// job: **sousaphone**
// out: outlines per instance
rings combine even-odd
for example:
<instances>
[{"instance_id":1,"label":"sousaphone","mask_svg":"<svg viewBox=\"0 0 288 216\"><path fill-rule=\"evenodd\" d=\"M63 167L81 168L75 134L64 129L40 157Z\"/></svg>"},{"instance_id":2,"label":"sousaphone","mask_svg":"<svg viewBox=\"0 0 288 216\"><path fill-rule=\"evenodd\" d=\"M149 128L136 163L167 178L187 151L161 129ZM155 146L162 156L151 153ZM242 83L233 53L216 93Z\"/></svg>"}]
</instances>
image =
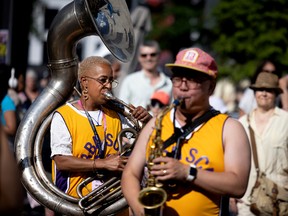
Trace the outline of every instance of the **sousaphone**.
<instances>
[{"instance_id":1,"label":"sousaphone","mask_svg":"<svg viewBox=\"0 0 288 216\"><path fill-rule=\"evenodd\" d=\"M107 47L116 58L123 62L129 61L134 54L134 33L129 11L127 6L125 0L75 0L61 9L54 19L49 30L47 39L48 59L48 67L51 73L51 79L48 85L30 107L26 113L18 128L15 141L17 162L21 170L21 180L24 186L31 196L43 205L59 213L66 215L87 215L88 212L83 211L78 204L79 200L67 195L54 186L47 177L44 170L42 160L42 145L45 132L46 133L51 121L51 115L54 110L66 102L71 96L77 80L78 58L76 51L77 43L86 36L95 35L99 36ZM97 210L97 215L110 215L127 205L126 200L123 198L114 203L111 203L103 208Z\"/></svg>"}]
</instances>

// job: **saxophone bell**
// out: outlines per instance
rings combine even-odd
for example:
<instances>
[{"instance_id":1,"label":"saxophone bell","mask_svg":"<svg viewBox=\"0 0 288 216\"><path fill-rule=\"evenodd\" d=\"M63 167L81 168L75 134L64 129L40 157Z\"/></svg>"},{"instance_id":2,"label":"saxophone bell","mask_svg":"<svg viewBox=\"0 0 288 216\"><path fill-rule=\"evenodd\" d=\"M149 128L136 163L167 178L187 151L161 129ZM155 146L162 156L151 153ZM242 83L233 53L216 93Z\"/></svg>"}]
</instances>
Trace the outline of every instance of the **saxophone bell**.
<instances>
[{"instance_id":1,"label":"saxophone bell","mask_svg":"<svg viewBox=\"0 0 288 216\"><path fill-rule=\"evenodd\" d=\"M163 206L167 199L167 194L165 190L159 187L155 187L157 186L153 187L149 187L145 188L140 191L138 199L140 203L141 203L145 210L145 215L148 216L161 216L162 214L162 210Z\"/></svg>"}]
</instances>

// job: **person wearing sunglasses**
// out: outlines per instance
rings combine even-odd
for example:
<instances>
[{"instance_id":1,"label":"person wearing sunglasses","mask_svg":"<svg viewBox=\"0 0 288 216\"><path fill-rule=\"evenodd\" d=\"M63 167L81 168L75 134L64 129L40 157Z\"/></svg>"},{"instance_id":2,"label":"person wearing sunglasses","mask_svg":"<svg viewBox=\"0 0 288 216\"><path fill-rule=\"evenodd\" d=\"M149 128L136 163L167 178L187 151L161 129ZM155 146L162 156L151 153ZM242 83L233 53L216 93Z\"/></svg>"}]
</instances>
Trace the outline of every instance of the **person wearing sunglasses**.
<instances>
[{"instance_id":1,"label":"person wearing sunglasses","mask_svg":"<svg viewBox=\"0 0 288 216\"><path fill-rule=\"evenodd\" d=\"M250 148L247 135L242 125L238 120L214 110L209 103L209 97L213 93L216 83L216 79L218 72L216 62L209 54L198 48L187 48L182 50L177 54L175 63L165 64L172 70L173 98L181 100L180 104L161 116L161 123L157 117L149 121L141 131L134 148L124 169L121 181L122 191L134 215L138 216L144 215L154 203L145 202L145 198L149 199L145 189L150 190L153 198L154 187L158 187L157 182L162 184L168 199L163 198L162 213L169 216L206 215L212 216L229 215L228 202L228 197L240 197L244 195L247 186L250 167ZM139 203L138 197L143 201ZM144 207L145 203L148 207Z\"/></svg>"},{"instance_id":2,"label":"person wearing sunglasses","mask_svg":"<svg viewBox=\"0 0 288 216\"><path fill-rule=\"evenodd\" d=\"M150 41L145 41L139 46L139 50L138 59L141 69L128 75L124 78L119 91L119 98L124 101L138 106L142 106L146 108L149 108L150 99L153 93L158 90L161 90L171 95L172 85L170 78L166 75L159 69L160 51L160 47L157 41L149 40Z\"/></svg>"},{"instance_id":3,"label":"person wearing sunglasses","mask_svg":"<svg viewBox=\"0 0 288 216\"><path fill-rule=\"evenodd\" d=\"M154 92L152 96L151 95L150 103L149 107L152 114L152 116L157 116L158 113L162 111L165 107L169 105L170 101L170 95L165 92L160 90L155 92Z\"/></svg>"},{"instance_id":4,"label":"person wearing sunglasses","mask_svg":"<svg viewBox=\"0 0 288 216\"><path fill-rule=\"evenodd\" d=\"M272 60L263 60L256 69L251 79L251 83L255 83L257 77L258 77L259 73L264 72L275 74L277 75L279 79L279 87L283 89L283 94L281 94L277 100L277 106L279 107L284 106L283 108L287 106L287 111L288 109L288 93L286 88L286 91L284 87L285 86L281 85L280 86L280 79L282 84L283 79L281 79L282 75L282 72L278 64ZM244 115L250 113L253 109L257 107L257 104L255 96L253 90L249 88L246 88L239 102L239 118Z\"/></svg>"},{"instance_id":5,"label":"person wearing sunglasses","mask_svg":"<svg viewBox=\"0 0 288 216\"><path fill-rule=\"evenodd\" d=\"M52 178L57 187L62 191L74 197L79 197L76 190L77 185L88 177L107 171L109 176L119 175L123 169L127 161L127 156L121 156L119 150L119 145L117 141L117 135L123 128L128 126L128 122L125 122L126 119L119 113L105 106L109 102L104 95L105 92L110 91L118 85L118 81L113 78L113 71L110 62L102 57L93 56L84 59L79 65L78 74L78 78L82 92L79 100L68 102L56 110L53 115L50 132L51 139ZM132 112L133 117L145 124L151 117L147 110L142 107L136 107ZM103 179L95 179L84 188L82 195L85 196L88 192L93 190L103 183Z\"/></svg>"},{"instance_id":6,"label":"person wearing sunglasses","mask_svg":"<svg viewBox=\"0 0 288 216\"><path fill-rule=\"evenodd\" d=\"M246 131L250 136L250 141L253 151L251 171L250 171L248 187L244 196L239 200L232 200L231 205L238 214L236 215L243 216L266 215L288 215L288 192L287 188L288 182L288 175L287 171L288 167L288 114L284 109L280 108L276 105L277 98L284 92L279 86L279 78L277 75L270 72L260 72L256 78L255 82L248 87L254 92L257 106L249 113L244 115L239 118L239 122L243 125ZM259 184L257 177L263 175L270 180L269 185L276 185L271 188L271 198L262 197L262 201L261 205L256 205L258 208L256 213L251 196L255 187L261 188L266 187ZM265 191L269 191L269 187L268 185ZM260 197L260 193L255 195ZM271 201L275 197L275 202ZM273 210L277 208L277 212ZM274 194L276 190L277 195Z\"/></svg>"}]
</instances>

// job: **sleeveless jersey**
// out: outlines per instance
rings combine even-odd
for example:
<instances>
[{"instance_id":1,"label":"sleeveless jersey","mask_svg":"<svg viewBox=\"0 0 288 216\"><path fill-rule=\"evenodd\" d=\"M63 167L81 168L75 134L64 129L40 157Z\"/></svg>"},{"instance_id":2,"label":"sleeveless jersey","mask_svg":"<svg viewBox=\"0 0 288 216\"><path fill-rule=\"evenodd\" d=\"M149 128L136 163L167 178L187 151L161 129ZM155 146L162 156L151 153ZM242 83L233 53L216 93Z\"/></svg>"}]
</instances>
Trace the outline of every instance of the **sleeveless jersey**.
<instances>
[{"instance_id":1,"label":"sleeveless jersey","mask_svg":"<svg viewBox=\"0 0 288 216\"><path fill-rule=\"evenodd\" d=\"M80 114L76 112L68 105L64 105L56 110L63 118L65 122L72 139L72 153L75 157L93 160L98 157L98 149L93 139L94 134L90 124L87 117ZM109 156L108 155L117 153L119 149L117 138L118 133L120 132L122 128L120 119L118 115L115 111L104 108L102 110L103 114L102 123L100 126L95 125L96 130L99 137L102 142L105 140L105 157ZM59 171L54 163L52 159L52 179L55 185L62 191L74 197L78 197L76 190L78 184L90 176L93 176L92 172L90 173L83 173L85 172L78 173L72 172L74 173ZM88 193L92 191L92 183L90 183L82 190L83 196L87 195ZM104 132L104 126L106 123L106 132Z\"/></svg>"},{"instance_id":2,"label":"sleeveless jersey","mask_svg":"<svg viewBox=\"0 0 288 216\"><path fill-rule=\"evenodd\" d=\"M213 172L224 172L224 153L222 140L223 126L228 116L224 114L218 114L200 127L199 129L193 132L192 137L188 140L183 141L183 144L181 150L181 155L179 160L183 163L188 164L195 164L198 169L204 169ZM214 216L219 215L221 196L210 193L187 182L187 184L183 182L176 183L175 187L164 186L168 196L168 197L163 210L163 215L176 216L176 215L183 216L191 215L192 216ZM164 141L168 139L174 132L174 127L170 117L170 112L163 117L162 124L161 139ZM175 150L176 142L163 151L166 153L171 153ZM147 146L147 152L149 152L149 143L152 142L155 132L154 130Z\"/></svg>"}]
</instances>

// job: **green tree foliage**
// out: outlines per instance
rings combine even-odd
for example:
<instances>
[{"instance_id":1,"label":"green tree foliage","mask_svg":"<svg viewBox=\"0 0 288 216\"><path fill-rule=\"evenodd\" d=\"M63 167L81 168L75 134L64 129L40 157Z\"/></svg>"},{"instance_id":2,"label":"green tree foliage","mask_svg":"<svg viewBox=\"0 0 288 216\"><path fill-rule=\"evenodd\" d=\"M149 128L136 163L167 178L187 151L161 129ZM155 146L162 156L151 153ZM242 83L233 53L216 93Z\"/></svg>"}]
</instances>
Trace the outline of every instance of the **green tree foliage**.
<instances>
[{"instance_id":1,"label":"green tree foliage","mask_svg":"<svg viewBox=\"0 0 288 216\"><path fill-rule=\"evenodd\" d=\"M204 1L200 0L197 4L192 5L189 1L185 0L166 0L162 5L156 8L151 8L152 20L152 24L153 28L147 37L157 40L160 44L162 49L169 49L175 54L182 48L192 46L194 42L190 39L191 32L200 30L202 26L203 11Z\"/></svg>"},{"instance_id":2,"label":"green tree foliage","mask_svg":"<svg viewBox=\"0 0 288 216\"><path fill-rule=\"evenodd\" d=\"M288 62L288 53L287 49L288 45L288 31L287 27L288 23L288 1L284 0L254 0L250 1L246 0L241 1L237 0L221 0L213 10L213 16L215 23L212 33L211 42L212 40L211 49L217 53L217 58L221 76L227 75L231 77L236 81L253 74L258 63L264 59L271 59L277 62L281 65L284 72L287 70Z\"/></svg>"}]
</instances>

